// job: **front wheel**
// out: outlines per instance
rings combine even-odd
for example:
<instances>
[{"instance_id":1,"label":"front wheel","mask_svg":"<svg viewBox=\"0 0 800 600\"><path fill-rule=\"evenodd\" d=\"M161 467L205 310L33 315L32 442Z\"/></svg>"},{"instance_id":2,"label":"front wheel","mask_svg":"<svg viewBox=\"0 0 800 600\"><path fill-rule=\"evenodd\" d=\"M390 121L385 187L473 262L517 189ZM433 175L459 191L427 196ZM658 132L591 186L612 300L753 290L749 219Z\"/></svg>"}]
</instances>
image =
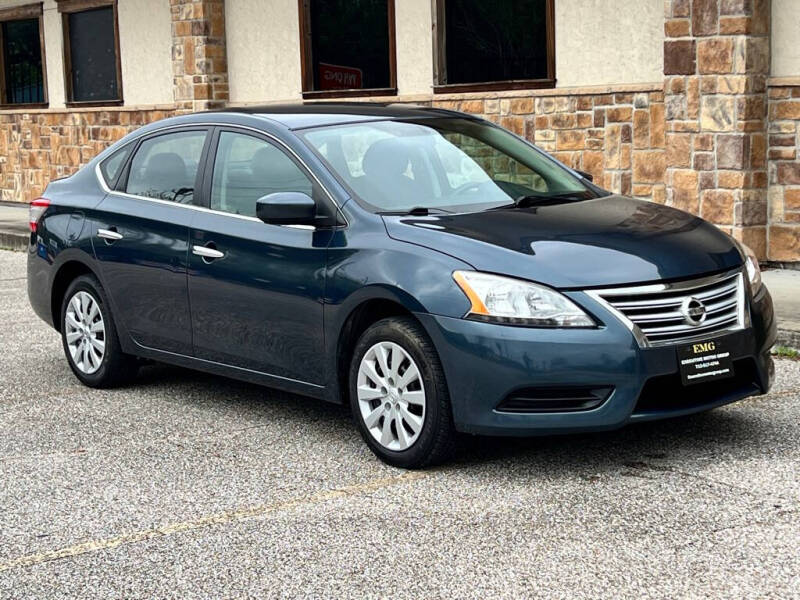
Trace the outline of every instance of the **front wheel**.
<instances>
[{"instance_id":1,"label":"front wheel","mask_svg":"<svg viewBox=\"0 0 800 600\"><path fill-rule=\"evenodd\" d=\"M98 280L89 274L74 279L64 296L61 309L61 331L63 348L71 369L79 380L86 385L99 388L112 387L128 381L133 378L137 370L137 362L134 358L122 352L108 300L104 291Z\"/></svg>"},{"instance_id":2,"label":"front wheel","mask_svg":"<svg viewBox=\"0 0 800 600\"><path fill-rule=\"evenodd\" d=\"M409 317L393 317L376 322L360 338L353 353L350 370L350 400L352 412L363 438L376 455L390 465L406 468L418 468L433 465L446 459L452 451L455 437L447 385L438 355L423 329L415 320Z\"/></svg>"}]
</instances>

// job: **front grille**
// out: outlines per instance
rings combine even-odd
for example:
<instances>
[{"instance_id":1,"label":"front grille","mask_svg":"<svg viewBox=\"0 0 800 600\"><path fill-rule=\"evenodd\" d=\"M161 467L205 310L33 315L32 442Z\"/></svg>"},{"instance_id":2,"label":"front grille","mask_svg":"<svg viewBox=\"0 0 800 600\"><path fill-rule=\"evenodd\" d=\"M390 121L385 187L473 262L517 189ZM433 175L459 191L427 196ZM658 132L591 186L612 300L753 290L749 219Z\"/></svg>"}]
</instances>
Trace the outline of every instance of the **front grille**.
<instances>
[{"instance_id":1,"label":"front grille","mask_svg":"<svg viewBox=\"0 0 800 600\"><path fill-rule=\"evenodd\" d=\"M653 346L686 342L720 332L744 328L744 290L742 274L738 271L731 273L679 282L590 291L586 292L601 301L629 326L642 346ZM705 308L705 316L700 319L692 318L687 307L696 309L700 304Z\"/></svg>"}]
</instances>

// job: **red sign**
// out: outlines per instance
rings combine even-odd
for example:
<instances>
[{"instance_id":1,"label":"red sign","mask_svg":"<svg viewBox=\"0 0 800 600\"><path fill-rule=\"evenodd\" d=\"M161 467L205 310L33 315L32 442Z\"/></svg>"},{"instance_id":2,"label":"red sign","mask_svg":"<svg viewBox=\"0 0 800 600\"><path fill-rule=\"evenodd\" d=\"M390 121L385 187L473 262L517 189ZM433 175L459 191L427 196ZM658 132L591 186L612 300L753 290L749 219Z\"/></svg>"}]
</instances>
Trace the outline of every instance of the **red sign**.
<instances>
[{"instance_id":1,"label":"red sign","mask_svg":"<svg viewBox=\"0 0 800 600\"><path fill-rule=\"evenodd\" d=\"M353 89L362 89L362 73L361 69L319 62L318 65L320 90Z\"/></svg>"}]
</instances>

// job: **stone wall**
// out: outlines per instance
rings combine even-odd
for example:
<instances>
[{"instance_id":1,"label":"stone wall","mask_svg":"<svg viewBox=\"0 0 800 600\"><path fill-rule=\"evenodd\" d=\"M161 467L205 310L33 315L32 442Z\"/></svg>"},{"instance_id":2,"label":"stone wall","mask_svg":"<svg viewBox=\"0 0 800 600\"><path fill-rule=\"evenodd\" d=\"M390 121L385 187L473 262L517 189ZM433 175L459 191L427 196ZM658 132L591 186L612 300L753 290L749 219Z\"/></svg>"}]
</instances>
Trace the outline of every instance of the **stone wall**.
<instances>
[{"instance_id":1,"label":"stone wall","mask_svg":"<svg viewBox=\"0 0 800 600\"><path fill-rule=\"evenodd\" d=\"M229 98L228 74L225 29L225 8L223 0L170 0L171 7L173 48L172 53L174 82L173 89L176 106L182 112L200 111L224 107Z\"/></svg>"},{"instance_id":2,"label":"stone wall","mask_svg":"<svg viewBox=\"0 0 800 600\"><path fill-rule=\"evenodd\" d=\"M115 108L106 110L20 112L0 113L0 198L4 201L17 201L28 202L42 195L49 180L70 175L115 141L141 126L173 115L175 110L136 110Z\"/></svg>"},{"instance_id":3,"label":"stone wall","mask_svg":"<svg viewBox=\"0 0 800 600\"><path fill-rule=\"evenodd\" d=\"M570 167L590 173L597 184L611 191L663 203L665 199L664 171L665 167L664 93L657 89L615 92L593 91L589 88L561 95L551 92L536 97L529 92L520 92L518 96L498 95L485 97L473 96L463 99L433 99L433 106L477 114L533 142Z\"/></svg>"},{"instance_id":4,"label":"stone wall","mask_svg":"<svg viewBox=\"0 0 800 600\"><path fill-rule=\"evenodd\" d=\"M767 257L767 193L766 152L767 82L769 71L769 0L668 0L665 4L665 42L664 65L667 132L667 203L701 216L747 244L761 257Z\"/></svg>"},{"instance_id":5,"label":"stone wall","mask_svg":"<svg viewBox=\"0 0 800 600\"><path fill-rule=\"evenodd\" d=\"M800 156L797 151L800 146L800 82L793 86L771 87L769 91L769 151L768 155L770 224L768 232L769 258L779 261L800 261Z\"/></svg>"}]
</instances>

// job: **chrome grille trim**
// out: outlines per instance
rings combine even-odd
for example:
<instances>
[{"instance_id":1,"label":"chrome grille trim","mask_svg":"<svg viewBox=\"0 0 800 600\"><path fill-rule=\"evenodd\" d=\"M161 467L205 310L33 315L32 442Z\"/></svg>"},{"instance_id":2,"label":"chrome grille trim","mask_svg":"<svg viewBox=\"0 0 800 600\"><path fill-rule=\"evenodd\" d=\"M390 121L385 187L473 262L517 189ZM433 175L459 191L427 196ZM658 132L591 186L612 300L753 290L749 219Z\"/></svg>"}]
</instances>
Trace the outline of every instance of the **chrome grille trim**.
<instances>
[{"instance_id":1,"label":"chrome grille trim","mask_svg":"<svg viewBox=\"0 0 800 600\"><path fill-rule=\"evenodd\" d=\"M745 293L743 273L738 271L685 281L616 288L585 290L587 294L603 305L623 322L632 332L641 347L671 345L693 341L711 334L740 330L747 326L747 315L745 309ZM706 309L705 320L698 325L690 324L680 310L683 302L691 297L702 301Z\"/></svg>"}]
</instances>

